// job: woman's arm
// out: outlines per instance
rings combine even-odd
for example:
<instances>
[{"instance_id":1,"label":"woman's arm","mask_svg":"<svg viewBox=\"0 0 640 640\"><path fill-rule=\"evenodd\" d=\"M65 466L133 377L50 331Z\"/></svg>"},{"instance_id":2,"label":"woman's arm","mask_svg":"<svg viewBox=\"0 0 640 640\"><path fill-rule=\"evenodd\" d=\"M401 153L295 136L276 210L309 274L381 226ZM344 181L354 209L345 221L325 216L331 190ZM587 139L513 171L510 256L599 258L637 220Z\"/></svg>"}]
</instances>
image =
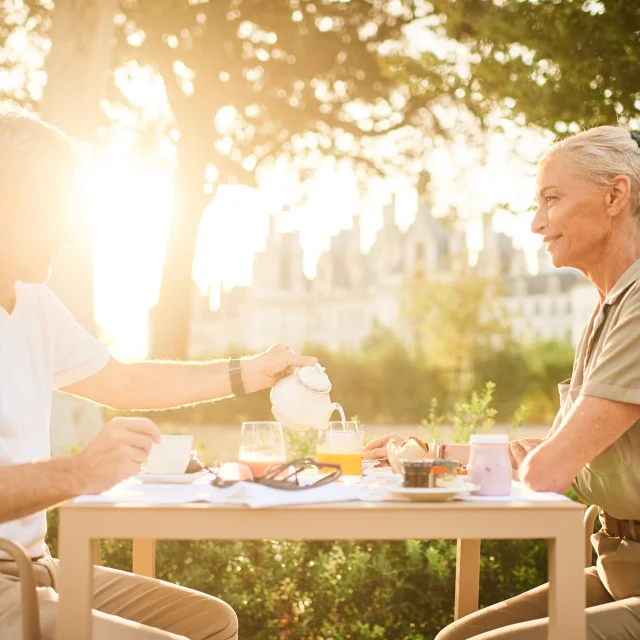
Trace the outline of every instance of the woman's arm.
<instances>
[{"instance_id":1,"label":"woman's arm","mask_svg":"<svg viewBox=\"0 0 640 640\"><path fill-rule=\"evenodd\" d=\"M530 451L537 447L554 433L559 427L562 421L561 411L559 411L556 416L553 424L545 439L524 439L516 441L510 443L510 455L513 469L515 473ZM362 453L363 459L378 459L387 457L386 443L390 440L400 443L406 438L398 433L389 433L367 444L364 448ZM453 444L451 445L447 444L444 449L444 458L451 460L456 460L463 465L467 465L469 461L470 449L470 445Z\"/></svg>"},{"instance_id":2,"label":"woman's arm","mask_svg":"<svg viewBox=\"0 0 640 640\"><path fill-rule=\"evenodd\" d=\"M537 491L551 491L565 493L583 467L610 446L634 424L640 419L640 405L626 403L590 396L580 396L561 425L539 446L526 457L520 468L520 478L527 487Z\"/></svg>"}]
</instances>

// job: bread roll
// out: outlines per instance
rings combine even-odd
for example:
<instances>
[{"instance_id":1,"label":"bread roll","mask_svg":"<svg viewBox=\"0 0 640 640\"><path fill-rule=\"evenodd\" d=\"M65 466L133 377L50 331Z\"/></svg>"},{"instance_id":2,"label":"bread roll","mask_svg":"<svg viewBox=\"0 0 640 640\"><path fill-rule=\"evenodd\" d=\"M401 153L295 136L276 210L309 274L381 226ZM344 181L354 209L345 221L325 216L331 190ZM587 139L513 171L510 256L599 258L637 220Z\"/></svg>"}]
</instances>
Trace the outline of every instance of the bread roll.
<instances>
[{"instance_id":1,"label":"bread roll","mask_svg":"<svg viewBox=\"0 0 640 640\"><path fill-rule=\"evenodd\" d=\"M390 465L395 473L400 474L402 471L402 460L420 460L429 458L429 447L423 441L413 436L406 439L398 445L393 441L387 442L387 451Z\"/></svg>"}]
</instances>

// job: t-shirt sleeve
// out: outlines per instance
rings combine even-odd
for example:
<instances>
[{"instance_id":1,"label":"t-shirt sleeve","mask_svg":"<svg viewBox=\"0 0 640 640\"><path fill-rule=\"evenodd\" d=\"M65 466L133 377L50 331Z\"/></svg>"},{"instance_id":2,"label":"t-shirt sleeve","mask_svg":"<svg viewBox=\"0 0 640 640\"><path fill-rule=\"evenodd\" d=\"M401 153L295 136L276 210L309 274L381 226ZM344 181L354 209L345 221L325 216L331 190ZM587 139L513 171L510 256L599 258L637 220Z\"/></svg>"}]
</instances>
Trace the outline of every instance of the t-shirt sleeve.
<instances>
[{"instance_id":1,"label":"t-shirt sleeve","mask_svg":"<svg viewBox=\"0 0 640 640\"><path fill-rule=\"evenodd\" d=\"M47 315L47 324L52 332L54 339L53 368L54 377L53 382L54 389L60 389L93 375L105 367L111 357L108 350L96 339L80 326L71 313L53 293L46 287L44 287L45 310Z\"/></svg>"},{"instance_id":2,"label":"t-shirt sleeve","mask_svg":"<svg viewBox=\"0 0 640 640\"><path fill-rule=\"evenodd\" d=\"M640 288L636 286L629 292L621 303L618 319L604 337L604 343L595 363L589 372L580 392L581 395L597 397L632 404L640 404L640 361L638 354L640 347Z\"/></svg>"}]
</instances>

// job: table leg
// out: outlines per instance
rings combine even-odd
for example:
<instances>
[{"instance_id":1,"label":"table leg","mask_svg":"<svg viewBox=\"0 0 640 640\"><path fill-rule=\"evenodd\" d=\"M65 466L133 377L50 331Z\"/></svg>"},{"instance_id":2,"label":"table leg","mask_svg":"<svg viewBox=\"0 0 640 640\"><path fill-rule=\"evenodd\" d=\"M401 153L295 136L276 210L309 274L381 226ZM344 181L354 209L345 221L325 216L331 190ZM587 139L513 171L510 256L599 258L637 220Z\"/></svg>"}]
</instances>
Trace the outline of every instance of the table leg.
<instances>
[{"instance_id":1,"label":"table leg","mask_svg":"<svg viewBox=\"0 0 640 640\"><path fill-rule=\"evenodd\" d=\"M60 509L59 542L60 575L58 586L59 600L57 630L57 637L67 640L91 640L92 633L93 569L91 559L91 540L83 533L79 524L74 521L73 514Z\"/></svg>"},{"instance_id":2,"label":"table leg","mask_svg":"<svg viewBox=\"0 0 640 640\"><path fill-rule=\"evenodd\" d=\"M91 542L91 548L92 564L96 566L101 566L101 554L100 539L92 539Z\"/></svg>"},{"instance_id":3,"label":"table leg","mask_svg":"<svg viewBox=\"0 0 640 640\"><path fill-rule=\"evenodd\" d=\"M454 619L458 619L478 610L479 593L480 551L481 539L457 539L457 552L456 575L455 598Z\"/></svg>"},{"instance_id":4,"label":"table leg","mask_svg":"<svg viewBox=\"0 0 640 640\"><path fill-rule=\"evenodd\" d=\"M585 539L582 521L582 517L578 518L572 514L575 524L565 527L557 538L549 540L549 637L553 640L586 640L586 588L584 571Z\"/></svg>"},{"instance_id":5,"label":"table leg","mask_svg":"<svg viewBox=\"0 0 640 640\"><path fill-rule=\"evenodd\" d=\"M133 573L144 576L155 578L155 573L156 541L152 539L133 539Z\"/></svg>"}]
</instances>

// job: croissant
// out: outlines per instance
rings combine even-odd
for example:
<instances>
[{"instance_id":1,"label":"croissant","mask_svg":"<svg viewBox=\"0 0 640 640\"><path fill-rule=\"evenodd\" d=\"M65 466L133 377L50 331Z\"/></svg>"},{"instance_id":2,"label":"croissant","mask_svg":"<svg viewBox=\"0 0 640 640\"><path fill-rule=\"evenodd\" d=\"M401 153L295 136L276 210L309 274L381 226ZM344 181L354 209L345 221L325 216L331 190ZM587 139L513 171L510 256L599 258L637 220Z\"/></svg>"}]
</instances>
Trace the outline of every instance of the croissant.
<instances>
[{"instance_id":1,"label":"croissant","mask_svg":"<svg viewBox=\"0 0 640 640\"><path fill-rule=\"evenodd\" d=\"M411 436L403 441L399 445L391 439L387 444L387 451L390 465L395 473L400 474L402 471L402 460L419 460L429 458L429 448L427 444L415 436Z\"/></svg>"}]
</instances>

